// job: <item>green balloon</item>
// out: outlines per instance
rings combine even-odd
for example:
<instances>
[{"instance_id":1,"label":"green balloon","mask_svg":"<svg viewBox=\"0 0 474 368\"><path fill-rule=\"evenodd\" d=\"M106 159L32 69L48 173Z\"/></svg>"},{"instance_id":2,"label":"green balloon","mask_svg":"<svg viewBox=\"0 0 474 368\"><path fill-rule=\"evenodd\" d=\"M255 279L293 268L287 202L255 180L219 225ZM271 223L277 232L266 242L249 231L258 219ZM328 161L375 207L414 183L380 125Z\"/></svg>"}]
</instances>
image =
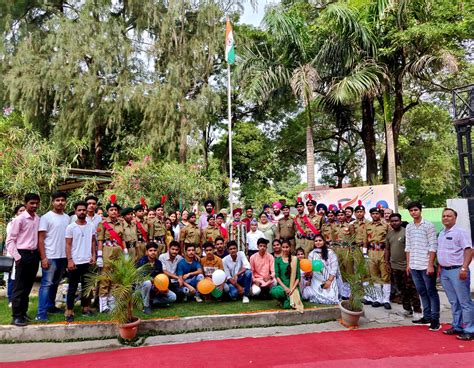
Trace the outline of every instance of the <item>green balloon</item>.
<instances>
[{"instance_id":1,"label":"green balloon","mask_svg":"<svg viewBox=\"0 0 474 368\"><path fill-rule=\"evenodd\" d=\"M312 263L312 271L315 272L320 272L324 267L324 265L322 261L320 260L313 260Z\"/></svg>"},{"instance_id":2,"label":"green balloon","mask_svg":"<svg viewBox=\"0 0 474 368\"><path fill-rule=\"evenodd\" d=\"M217 288L215 288L211 293L212 296L216 298L220 298L222 296L223 292L221 289Z\"/></svg>"}]
</instances>

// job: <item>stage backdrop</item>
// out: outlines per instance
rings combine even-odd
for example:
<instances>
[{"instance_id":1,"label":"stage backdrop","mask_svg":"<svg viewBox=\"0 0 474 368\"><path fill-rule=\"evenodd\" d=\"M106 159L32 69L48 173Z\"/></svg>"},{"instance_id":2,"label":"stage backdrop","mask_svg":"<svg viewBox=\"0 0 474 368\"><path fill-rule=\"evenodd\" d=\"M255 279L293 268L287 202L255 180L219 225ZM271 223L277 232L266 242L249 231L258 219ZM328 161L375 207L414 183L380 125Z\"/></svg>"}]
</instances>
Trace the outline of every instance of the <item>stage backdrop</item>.
<instances>
[{"instance_id":1,"label":"stage backdrop","mask_svg":"<svg viewBox=\"0 0 474 368\"><path fill-rule=\"evenodd\" d=\"M318 203L324 203L327 207L344 208L348 206L354 207L358 205L358 201L362 202L366 209L366 217L370 219L369 209L373 207L394 208L394 193L392 184L385 185L380 185L334 189L323 190L312 192L301 192L300 195L305 202L309 199L308 194L310 194Z\"/></svg>"}]
</instances>

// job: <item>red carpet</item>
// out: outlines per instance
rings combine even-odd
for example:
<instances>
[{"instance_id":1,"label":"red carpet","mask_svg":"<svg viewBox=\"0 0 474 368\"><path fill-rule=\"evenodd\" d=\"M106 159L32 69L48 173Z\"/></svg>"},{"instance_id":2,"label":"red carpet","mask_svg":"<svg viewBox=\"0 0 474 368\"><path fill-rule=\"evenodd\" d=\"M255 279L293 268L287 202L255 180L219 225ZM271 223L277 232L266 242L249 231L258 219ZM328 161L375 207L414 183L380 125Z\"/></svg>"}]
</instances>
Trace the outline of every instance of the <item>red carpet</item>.
<instances>
[{"instance_id":1,"label":"red carpet","mask_svg":"<svg viewBox=\"0 0 474 368\"><path fill-rule=\"evenodd\" d=\"M236 339L122 349L108 352L102 352L32 361L0 364L0 367L28 368L85 367L99 367L103 368L116 367L207 367L211 365L219 367L239 367L243 366L264 367L346 367L350 368L365 367L373 368L380 367L417 367L444 368L464 366L471 366L474 361L474 342L462 342L451 336L444 335L440 332L429 332L426 326L415 326L333 332L271 337ZM58 351L62 347L58 343Z\"/></svg>"}]
</instances>

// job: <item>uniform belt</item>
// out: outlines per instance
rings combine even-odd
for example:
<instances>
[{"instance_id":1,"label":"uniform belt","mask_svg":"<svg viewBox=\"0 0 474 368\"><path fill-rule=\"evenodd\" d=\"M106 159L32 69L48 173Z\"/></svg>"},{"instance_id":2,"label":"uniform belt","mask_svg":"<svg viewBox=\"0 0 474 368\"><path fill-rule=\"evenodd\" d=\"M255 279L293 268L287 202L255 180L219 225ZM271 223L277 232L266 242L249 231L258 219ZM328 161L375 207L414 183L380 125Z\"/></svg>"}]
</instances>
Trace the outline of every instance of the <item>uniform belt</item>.
<instances>
[{"instance_id":1,"label":"uniform belt","mask_svg":"<svg viewBox=\"0 0 474 368\"><path fill-rule=\"evenodd\" d=\"M166 237L162 236L156 236L153 238L154 242L160 243L164 243L164 238Z\"/></svg>"},{"instance_id":2,"label":"uniform belt","mask_svg":"<svg viewBox=\"0 0 474 368\"><path fill-rule=\"evenodd\" d=\"M296 237L299 239L306 239L306 235L299 234L298 233Z\"/></svg>"},{"instance_id":3,"label":"uniform belt","mask_svg":"<svg viewBox=\"0 0 474 368\"><path fill-rule=\"evenodd\" d=\"M119 245L115 242L113 241L107 240L103 242L103 245L110 247L114 247Z\"/></svg>"},{"instance_id":4,"label":"uniform belt","mask_svg":"<svg viewBox=\"0 0 474 368\"><path fill-rule=\"evenodd\" d=\"M457 269L462 267L461 265L458 265L454 266L450 266L444 267L446 266L441 266L442 269L449 270Z\"/></svg>"},{"instance_id":5,"label":"uniform belt","mask_svg":"<svg viewBox=\"0 0 474 368\"><path fill-rule=\"evenodd\" d=\"M136 242L126 242L126 245L127 249L134 248L136 247Z\"/></svg>"},{"instance_id":6,"label":"uniform belt","mask_svg":"<svg viewBox=\"0 0 474 368\"><path fill-rule=\"evenodd\" d=\"M316 236L315 234L307 234L306 237L306 239L310 240L314 240Z\"/></svg>"},{"instance_id":7,"label":"uniform belt","mask_svg":"<svg viewBox=\"0 0 474 368\"><path fill-rule=\"evenodd\" d=\"M368 245L368 249L380 251L378 250L384 250L385 246L385 243L369 243Z\"/></svg>"}]
</instances>

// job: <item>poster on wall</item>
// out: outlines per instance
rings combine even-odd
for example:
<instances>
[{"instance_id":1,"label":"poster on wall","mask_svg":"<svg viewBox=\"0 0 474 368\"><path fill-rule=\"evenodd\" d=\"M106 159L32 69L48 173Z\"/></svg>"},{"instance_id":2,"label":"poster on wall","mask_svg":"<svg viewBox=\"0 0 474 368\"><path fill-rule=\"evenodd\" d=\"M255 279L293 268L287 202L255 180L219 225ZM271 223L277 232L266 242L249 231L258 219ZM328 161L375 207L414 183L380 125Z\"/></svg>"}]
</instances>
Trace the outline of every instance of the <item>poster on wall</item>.
<instances>
[{"instance_id":1,"label":"poster on wall","mask_svg":"<svg viewBox=\"0 0 474 368\"><path fill-rule=\"evenodd\" d=\"M349 206L356 207L360 201L362 205L366 207L366 216L370 217L368 213L369 209L373 207L384 208L394 208L394 192L392 183L384 185L378 185L357 187L353 187L337 189L329 189L309 192L309 191L299 193L305 203L309 198L308 194L311 194L312 198L318 202L326 205L328 209L343 209Z\"/></svg>"}]
</instances>

